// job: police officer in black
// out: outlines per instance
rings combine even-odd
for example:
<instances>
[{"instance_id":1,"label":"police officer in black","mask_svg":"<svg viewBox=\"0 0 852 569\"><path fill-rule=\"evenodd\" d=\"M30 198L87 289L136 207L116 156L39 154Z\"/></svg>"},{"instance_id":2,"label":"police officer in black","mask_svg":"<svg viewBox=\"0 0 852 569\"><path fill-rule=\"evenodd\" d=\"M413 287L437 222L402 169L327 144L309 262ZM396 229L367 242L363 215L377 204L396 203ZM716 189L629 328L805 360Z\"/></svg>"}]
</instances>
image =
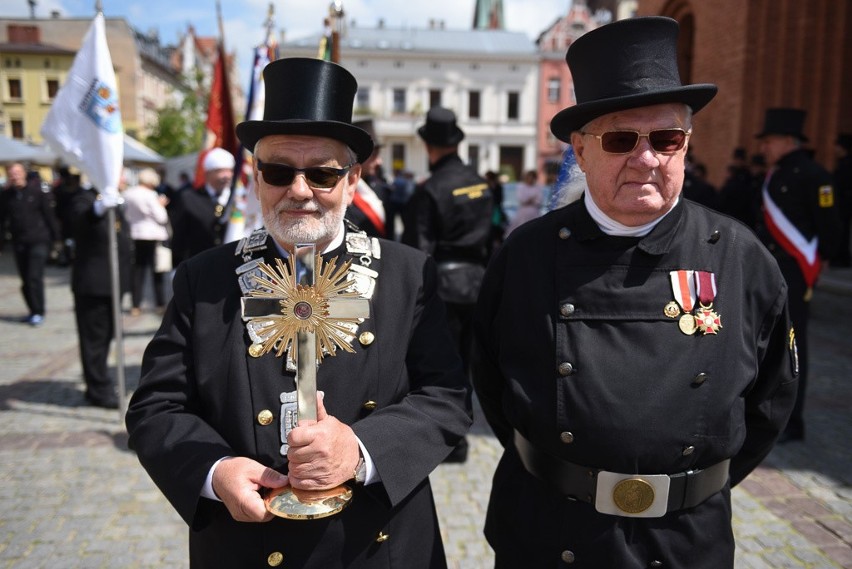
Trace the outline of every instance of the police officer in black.
<instances>
[{"instance_id":1,"label":"police officer in black","mask_svg":"<svg viewBox=\"0 0 852 569\"><path fill-rule=\"evenodd\" d=\"M764 128L757 136L770 169L762 188L763 214L758 221L757 233L776 259L789 288L789 303L790 315L796 330L800 371L797 401L788 425L780 440L784 442L804 439L804 426L803 413L808 372L807 327L812 290L824 263L830 259L837 241L839 221L832 175L811 158L802 144L807 141L803 129L806 112L800 109L788 108L771 108L766 110Z\"/></svg>"},{"instance_id":2,"label":"police officer in black","mask_svg":"<svg viewBox=\"0 0 852 569\"><path fill-rule=\"evenodd\" d=\"M472 313L487 262L493 200L487 181L462 162L458 154L458 145L466 135L456 124L456 116L451 110L441 107L433 107L427 114L426 123L417 130L426 145L430 165L431 177L417 186L406 208L402 242L432 255L438 264L439 282L439 294L446 304L449 326L456 340L466 371L468 367L472 339L471 330ZM457 463L466 460L467 445L464 441L448 459Z\"/></svg>"}]
</instances>

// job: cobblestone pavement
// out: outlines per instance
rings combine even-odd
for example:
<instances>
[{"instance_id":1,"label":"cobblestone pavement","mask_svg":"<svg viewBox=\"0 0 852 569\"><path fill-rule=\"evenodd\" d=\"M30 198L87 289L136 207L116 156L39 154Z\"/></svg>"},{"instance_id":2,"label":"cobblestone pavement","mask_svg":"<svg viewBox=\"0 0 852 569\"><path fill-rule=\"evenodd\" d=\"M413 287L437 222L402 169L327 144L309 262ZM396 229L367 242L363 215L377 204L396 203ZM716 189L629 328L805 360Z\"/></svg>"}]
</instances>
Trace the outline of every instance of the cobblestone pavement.
<instances>
[{"instance_id":1,"label":"cobblestone pavement","mask_svg":"<svg viewBox=\"0 0 852 569\"><path fill-rule=\"evenodd\" d=\"M187 568L186 528L127 449L125 431L117 413L85 406L67 269L49 266L47 274L47 316L45 326L36 329L17 321L25 315L16 274L8 253L0 258L0 569L50 567L77 568L124 567ZM852 373L852 309L848 306L852 289L852 272L834 274L834 288L824 287L815 293L811 330L812 370L807 411L808 441L777 447L763 465L733 492L738 569L763 569L785 567L829 568L852 567L852 506L850 438L852 426L850 377ZM450 567L457 569L493 567L493 557L481 534L492 472L502 450L479 416L470 437L471 451L466 465L441 465L432 476ZM146 313L138 317L125 316L125 350L128 390L136 386L143 349L160 321L154 314Z\"/></svg>"}]
</instances>

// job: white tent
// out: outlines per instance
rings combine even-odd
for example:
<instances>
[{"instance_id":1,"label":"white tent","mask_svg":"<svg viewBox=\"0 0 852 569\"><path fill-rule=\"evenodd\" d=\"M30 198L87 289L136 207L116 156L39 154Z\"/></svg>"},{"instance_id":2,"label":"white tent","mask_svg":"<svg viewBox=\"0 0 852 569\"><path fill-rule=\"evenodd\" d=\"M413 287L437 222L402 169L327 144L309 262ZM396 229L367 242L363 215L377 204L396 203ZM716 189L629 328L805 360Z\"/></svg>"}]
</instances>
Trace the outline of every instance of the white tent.
<instances>
[{"instance_id":1,"label":"white tent","mask_svg":"<svg viewBox=\"0 0 852 569\"><path fill-rule=\"evenodd\" d=\"M57 162L58 156L46 144L33 144L10 138L0 134L0 164L15 162L24 162L37 165L52 166ZM161 155L126 134L124 134L124 165L129 166L151 166L164 164L165 160Z\"/></svg>"}]
</instances>

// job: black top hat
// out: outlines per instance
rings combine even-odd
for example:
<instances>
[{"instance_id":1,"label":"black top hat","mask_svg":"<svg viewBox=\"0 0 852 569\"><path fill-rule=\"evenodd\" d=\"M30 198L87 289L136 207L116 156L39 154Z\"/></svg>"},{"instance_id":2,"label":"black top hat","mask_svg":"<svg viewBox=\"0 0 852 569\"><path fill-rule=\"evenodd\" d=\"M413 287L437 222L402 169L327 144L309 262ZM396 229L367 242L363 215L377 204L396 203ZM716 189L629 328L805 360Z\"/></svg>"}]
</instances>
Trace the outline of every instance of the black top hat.
<instances>
[{"instance_id":1,"label":"black top hat","mask_svg":"<svg viewBox=\"0 0 852 569\"><path fill-rule=\"evenodd\" d=\"M285 58L269 63L263 71L265 86L265 103L263 119L242 122L235 127L237 135L244 146L253 151L258 140L269 135L287 134L326 137L341 141L354 151L360 163L369 158L373 150L373 140L367 132L352 124L352 112L357 83L354 77L344 68L337 64L322 60L309 58Z\"/></svg>"},{"instance_id":2,"label":"black top hat","mask_svg":"<svg viewBox=\"0 0 852 569\"><path fill-rule=\"evenodd\" d=\"M379 141L375 132L374 123L373 119L369 118L370 119L362 119L354 121L353 123L356 127L360 128L366 132L373 139L374 145L374 151L377 150L383 146Z\"/></svg>"},{"instance_id":3,"label":"black top hat","mask_svg":"<svg viewBox=\"0 0 852 569\"><path fill-rule=\"evenodd\" d=\"M787 135L795 137L804 142L808 140L806 136L802 133L806 113L803 109L787 108L771 108L766 110L765 115L764 126L761 132L756 135L756 138L760 138L770 135Z\"/></svg>"},{"instance_id":4,"label":"black top hat","mask_svg":"<svg viewBox=\"0 0 852 569\"><path fill-rule=\"evenodd\" d=\"M419 136L428 144L435 146L451 147L457 145L465 136L464 132L457 126L455 114L451 110L437 106L432 108L428 111L425 124L418 129Z\"/></svg>"},{"instance_id":5,"label":"black top hat","mask_svg":"<svg viewBox=\"0 0 852 569\"><path fill-rule=\"evenodd\" d=\"M569 47L566 58L573 77L577 104L558 112L551 121L551 130L558 139L569 142L571 133L597 117L616 111L665 103L686 103L696 113L716 95L717 87L711 84L682 85L677 66L677 39L679 27L674 19L662 17L643 17L622 20L600 27L580 37Z\"/></svg>"},{"instance_id":6,"label":"black top hat","mask_svg":"<svg viewBox=\"0 0 852 569\"><path fill-rule=\"evenodd\" d=\"M835 144L840 146L844 148L848 151L848 150L852 150L852 133L839 133L835 142Z\"/></svg>"}]
</instances>

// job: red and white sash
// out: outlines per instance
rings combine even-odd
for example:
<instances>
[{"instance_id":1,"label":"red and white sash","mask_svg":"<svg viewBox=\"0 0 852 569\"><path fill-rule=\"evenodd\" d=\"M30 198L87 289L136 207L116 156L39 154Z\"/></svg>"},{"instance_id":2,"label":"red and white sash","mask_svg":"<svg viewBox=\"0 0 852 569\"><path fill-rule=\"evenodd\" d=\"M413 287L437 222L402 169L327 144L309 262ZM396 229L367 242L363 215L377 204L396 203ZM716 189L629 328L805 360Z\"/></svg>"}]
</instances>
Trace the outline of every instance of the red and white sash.
<instances>
[{"instance_id":1,"label":"red and white sash","mask_svg":"<svg viewBox=\"0 0 852 569\"><path fill-rule=\"evenodd\" d=\"M363 179L359 179L353 199L353 205L363 213L381 236L384 237L386 232L385 225L385 210L382 202L375 192Z\"/></svg>"},{"instance_id":2,"label":"red and white sash","mask_svg":"<svg viewBox=\"0 0 852 569\"><path fill-rule=\"evenodd\" d=\"M772 199L768 191L768 186L772 173L771 169L762 188L764 220L770 233L783 249L796 260L802 272L807 285L811 287L815 284L820 271L821 262L817 251L818 239L816 235L808 241L805 237L785 215Z\"/></svg>"}]
</instances>

